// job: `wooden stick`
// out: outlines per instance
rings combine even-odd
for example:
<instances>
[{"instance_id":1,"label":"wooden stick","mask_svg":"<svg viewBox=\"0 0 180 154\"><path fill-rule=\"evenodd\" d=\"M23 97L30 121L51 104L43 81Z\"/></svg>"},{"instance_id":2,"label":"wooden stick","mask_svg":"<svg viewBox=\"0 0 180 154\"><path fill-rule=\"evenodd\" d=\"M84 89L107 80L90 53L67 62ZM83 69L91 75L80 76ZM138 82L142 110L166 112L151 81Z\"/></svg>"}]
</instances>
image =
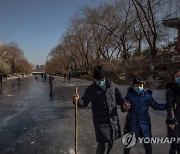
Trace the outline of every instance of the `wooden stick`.
<instances>
[{"instance_id":1,"label":"wooden stick","mask_svg":"<svg viewBox=\"0 0 180 154\"><path fill-rule=\"evenodd\" d=\"M78 101L75 100L75 154L78 154ZM75 87L75 95L78 95L78 89L79 88Z\"/></svg>"}]
</instances>

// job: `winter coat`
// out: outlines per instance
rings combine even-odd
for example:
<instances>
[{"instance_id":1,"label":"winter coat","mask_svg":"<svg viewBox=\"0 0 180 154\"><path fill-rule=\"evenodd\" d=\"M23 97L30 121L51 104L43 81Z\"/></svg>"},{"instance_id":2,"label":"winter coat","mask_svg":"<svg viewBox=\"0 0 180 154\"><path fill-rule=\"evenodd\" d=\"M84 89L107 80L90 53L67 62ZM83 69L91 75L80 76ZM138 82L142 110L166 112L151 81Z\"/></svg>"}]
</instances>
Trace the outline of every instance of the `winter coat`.
<instances>
[{"instance_id":1,"label":"winter coat","mask_svg":"<svg viewBox=\"0 0 180 154\"><path fill-rule=\"evenodd\" d=\"M167 111L167 117L166 121L167 125L171 124L175 124L176 126L174 130L172 130L169 126L168 129L168 136L171 137L180 137L180 85L179 87L176 83L172 82L166 85L166 95Z\"/></svg>"},{"instance_id":2,"label":"winter coat","mask_svg":"<svg viewBox=\"0 0 180 154\"><path fill-rule=\"evenodd\" d=\"M144 91L140 94L139 94L136 92L134 90L131 86L128 90L128 92L125 99L130 102L131 106L130 109L127 114L126 119L124 130L125 135L127 133L134 132L137 138L139 136L140 128L142 131L142 135L144 135L139 137L151 137L152 136L151 129L151 124L149 112L149 106L153 108L155 110L166 110L166 104L159 104L153 99L152 95L152 91L148 90L149 91Z\"/></svg>"},{"instance_id":3,"label":"winter coat","mask_svg":"<svg viewBox=\"0 0 180 154\"><path fill-rule=\"evenodd\" d=\"M84 94L78 104L79 107L87 107L90 102L91 102L93 120L97 142L101 143L105 143L113 141L121 137L121 133L119 121L117 110L117 105L121 105L124 103L124 99L122 98L120 93L117 87L113 82L107 81L106 82L106 89L99 87L95 82L86 89Z\"/></svg>"}]
</instances>

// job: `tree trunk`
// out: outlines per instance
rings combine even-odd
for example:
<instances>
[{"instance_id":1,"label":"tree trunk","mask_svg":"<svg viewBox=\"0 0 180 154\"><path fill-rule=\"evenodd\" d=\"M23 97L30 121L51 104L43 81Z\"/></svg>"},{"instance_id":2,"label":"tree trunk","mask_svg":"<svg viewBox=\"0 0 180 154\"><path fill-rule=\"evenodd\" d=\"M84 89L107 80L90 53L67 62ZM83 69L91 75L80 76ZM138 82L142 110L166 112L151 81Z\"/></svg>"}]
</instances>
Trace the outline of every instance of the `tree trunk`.
<instances>
[{"instance_id":1,"label":"tree trunk","mask_svg":"<svg viewBox=\"0 0 180 154\"><path fill-rule=\"evenodd\" d=\"M141 38L138 43L138 51L139 53L137 54L141 55Z\"/></svg>"},{"instance_id":2,"label":"tree trunk","mask_svg":"<svg viewBox=\"0 0 180 154\"><path fill-rule=\"evenodd\" d=\"M151 56L150 69L150 73L153 74L155 73L156 65L156 56L154 55Z\"/></svg>"}]
</instances>

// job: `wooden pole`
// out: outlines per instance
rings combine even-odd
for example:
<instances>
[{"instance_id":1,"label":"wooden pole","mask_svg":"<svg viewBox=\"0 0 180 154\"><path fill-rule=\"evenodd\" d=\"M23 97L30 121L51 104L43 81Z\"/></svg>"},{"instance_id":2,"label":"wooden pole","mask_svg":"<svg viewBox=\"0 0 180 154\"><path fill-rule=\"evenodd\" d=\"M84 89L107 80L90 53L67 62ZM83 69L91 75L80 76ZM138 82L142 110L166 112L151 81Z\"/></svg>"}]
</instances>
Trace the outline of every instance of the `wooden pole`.
<instances>
[{"instance_id":1,"label":"wooden pole","mask_svg":"<svg viewBox=\"0 0 180 154\"><path fill-rule=\"evenodd\" d=\"M75 100L75 154L78 154L78 101ZM78 93L78 89L79 88L75 87L75 95L79 94Z\"/></svg>"}]
</instances>

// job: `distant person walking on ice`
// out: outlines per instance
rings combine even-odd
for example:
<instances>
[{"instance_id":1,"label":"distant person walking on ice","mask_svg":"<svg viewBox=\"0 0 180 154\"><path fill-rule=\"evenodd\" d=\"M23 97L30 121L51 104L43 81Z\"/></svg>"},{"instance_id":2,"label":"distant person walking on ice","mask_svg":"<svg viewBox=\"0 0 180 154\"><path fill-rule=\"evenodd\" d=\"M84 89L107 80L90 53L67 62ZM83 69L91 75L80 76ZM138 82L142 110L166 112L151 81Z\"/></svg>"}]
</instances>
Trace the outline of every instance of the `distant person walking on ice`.
<instances>
[{"instance_id":1,"label":"distant person walking on ice","mask_svg":"<svg viewBox=\"0 0 180 154\"><path fill-rule=\"evenodd\" d=\"M0 74L0 82L2 88L2 84L3 76L4 75Z\"/></svg>"},{"instance_id":2,"label":"distant person walking on ice","mask_svg":"<svg viewBox=\"0 0 180 154\"><path fill-rule=\"evenodd\" d=\"M48 75L44 74L44 81L46 81L47 76Z\"/></svg>"},{"instance_id":3,"label":"distant person walking on ice","mask_svg":"<svg viewBox=\"0 0 180 154\"><path fill-rule=\"evenodd\" d=\"M69 72L68 75L68 81L72 80L71 79L71 72Z\"/></svg>"},{"instance_id":4,"label":"distant person walking on ice","mask_svg":"<svg viewBox=\"0 0 180 154\"><path fill-rule=\"evenodd\" d=\"M117 87L113 82L106 80L105 70L104 70L102 66L96 66L94 69L93 73L94 83L87 87L84 94L81 99L80 101L79 99L79 95L75 95L74 98L74 102L78 100L78 107L83 108L83 107L87 107L90 102L91 102L93 119L96 137L97 142L98 142L96 154L109 154L113 145L113 142L121 136L119 120L117 110L117 105L121 105L125 102L121 95Z\"/></svg>"},{"instance_id":5,"label":"distant person walking on ice","mask_svg":"<svg viewBox=\"0 0 180 154\"><path fill-rule=\"evenodd\" d=\"M68 79L68 75L66 71L64 74L64 81L67 81Z\"/></svg>"},{"instance_id":6,"label":"distant person walking on ice","mask_svg":"<svg viewBox=\"0 0 180 154\"><path fill-rule=\"evenodd\" d=\"M19 74L17 80L18 80L18 84L21 85L21 79Z\"/></svg>"},{"instance_id":7,"label":"distant person walking on ice","mask_svg":"<svg viewBox=\"0 0 180 154\"><path fill-rule=\"evenodd\" d=\"M166 120L168 133L168 137L175 137L176 140L172 143L170 147L169 154L176 154L177 151L177 154L180 154L180 141L178 141L178 138L180 138L180 70L176 72L175 72L173 76L173 82L168 83L166 86L166 94L167 112L167 118Z\"/></svg>"},{"instance_id":8,"label":"distant person walking on ice","mask_svg":"<svg viewBox=\"0 0 180 154\"><path fill-rule=\"evenodd\" d=\"M54 77L50 74L49 79L50 89L52 92L52 89Z\"/></svg>"}]
</instances>

